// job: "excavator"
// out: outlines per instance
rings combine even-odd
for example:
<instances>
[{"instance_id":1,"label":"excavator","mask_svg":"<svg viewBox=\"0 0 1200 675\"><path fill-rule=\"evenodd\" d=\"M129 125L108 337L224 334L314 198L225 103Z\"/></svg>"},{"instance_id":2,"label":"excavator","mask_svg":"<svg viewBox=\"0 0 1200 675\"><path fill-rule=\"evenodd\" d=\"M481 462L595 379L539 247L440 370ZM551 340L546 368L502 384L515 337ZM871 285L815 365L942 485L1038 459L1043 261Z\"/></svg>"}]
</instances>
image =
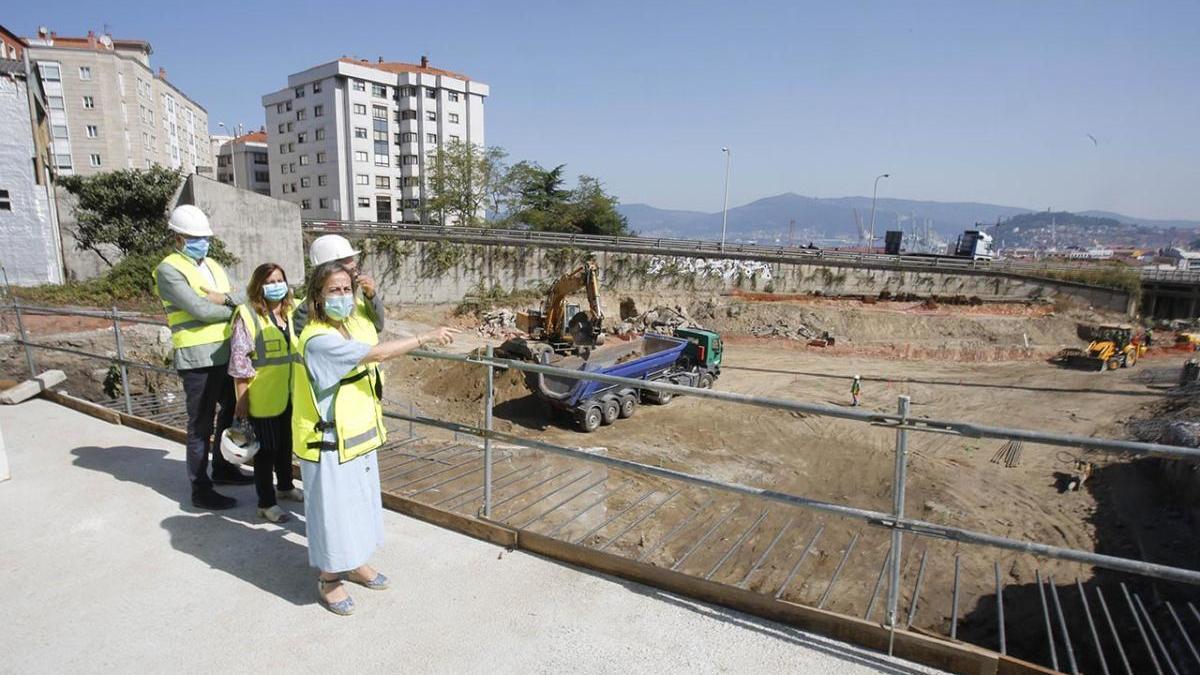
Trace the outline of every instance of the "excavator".
<instances>
[{"instance_id":1,"label":"excavator","mask_svg":"<svg viewBox=\"0 0 1200 675\"><path fill-rule=\"evenodd\" d=\"M594 261L588 261L555 281L550 288L542 308L518 312L516 318L517 328L526 333L528 337L514 337L505 342L498 351L511 357L540 362L542 352L564 355L578 354L604 342L603 322L604 318L599 296L599 271ZM577 305L567 303L568 297L582 289L587 294L588 310L583 310Z\"/></svg>"},{"instance_id":2,"label":"excavator","mask_svg":"<svg viewBox=\"0 0 1200 675\"><path fill-rule=\"evenodd\" d=\"M1068 367L1084 368L1101 372L1135 365L1137 361L1147 350L1144 339L1135 338L1133 326L1126 325L1105 325L1096 329L1094 338L1086 349L1070 348L1062 350L1058 356L1059 362Z\"/></svg>"}]
</instances>

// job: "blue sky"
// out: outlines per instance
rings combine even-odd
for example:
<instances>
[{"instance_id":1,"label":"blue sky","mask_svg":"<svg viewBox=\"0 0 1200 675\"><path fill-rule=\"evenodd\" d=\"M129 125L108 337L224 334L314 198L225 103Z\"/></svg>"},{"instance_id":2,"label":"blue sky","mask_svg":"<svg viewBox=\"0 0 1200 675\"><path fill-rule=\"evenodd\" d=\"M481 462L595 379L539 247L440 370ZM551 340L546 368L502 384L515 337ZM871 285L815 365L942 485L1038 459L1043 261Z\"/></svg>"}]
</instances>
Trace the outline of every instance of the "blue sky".
<instances>
[{"instance_id":1,"label":"blue sky","mask_svg":"<svg viewBox=\"0 0 1200 675\"><path fill-rule=\"evenodd\" d=\"M261 126L260 95L284 87L288 74L344 55L413 62L426 53L434 65L466 73L492 86L487 106L487 142L507 149L512 157L598 176L622 201L709 211L721 209L724 146L733 148L732 206L786 191L821 197L869 194L874 175L890 171L894 177L881 183L881 196L948 201L982 201L1039 209L1106 209L1149 218L1200 218L1200 3L1002 2L603 2L459 2L453 3L309 2L101 3L66 0L47 5L10 3L0 22L23 36L44 24L67 36L109 26L115 36L146 39L154 46L153 63L167 68L171 80L208 109L211 121Z\"/></svg>"}]
</instances>

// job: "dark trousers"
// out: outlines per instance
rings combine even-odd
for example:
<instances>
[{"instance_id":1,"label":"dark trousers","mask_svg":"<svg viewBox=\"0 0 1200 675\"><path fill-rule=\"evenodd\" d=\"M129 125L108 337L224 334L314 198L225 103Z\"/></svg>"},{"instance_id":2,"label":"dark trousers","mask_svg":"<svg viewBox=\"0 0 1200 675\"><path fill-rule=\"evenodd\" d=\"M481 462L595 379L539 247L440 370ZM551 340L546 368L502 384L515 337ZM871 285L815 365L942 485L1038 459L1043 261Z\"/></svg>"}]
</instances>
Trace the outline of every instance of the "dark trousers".
<instances>
[{"instance_id":1,"label":"dark trousers","mask_svg":"<svg viewBox=\"0 0 1200 675\"><path fill-rule=\"evenodd\" d=\"M194 491L210 490L213 486L208 474L209 455L211 451L213 471L216 475L236 473L238 469L222 456L218 447L214 447L214 437L219 444L220 435L231 425L235 406L235 398L232 379L227 372L227 364L216 366L178 371L183 382L188 416L186 450L186 460L188 476Z\"/></svg>"},{"instance_id":2,"label":"dark trousers","mask_svg":"<svg viewBox=\"0 0 1200 675\"><path fill-rule=\"evenodd\" d=\"M267 508L277 503L275 490L285 491L293 489L291 434L291 410L290 405L282 414L273 417L261 418L251 416L250 421L260 445L259 449L254 458L254 475L259 508Z\"/></svg>"}]
</instances>

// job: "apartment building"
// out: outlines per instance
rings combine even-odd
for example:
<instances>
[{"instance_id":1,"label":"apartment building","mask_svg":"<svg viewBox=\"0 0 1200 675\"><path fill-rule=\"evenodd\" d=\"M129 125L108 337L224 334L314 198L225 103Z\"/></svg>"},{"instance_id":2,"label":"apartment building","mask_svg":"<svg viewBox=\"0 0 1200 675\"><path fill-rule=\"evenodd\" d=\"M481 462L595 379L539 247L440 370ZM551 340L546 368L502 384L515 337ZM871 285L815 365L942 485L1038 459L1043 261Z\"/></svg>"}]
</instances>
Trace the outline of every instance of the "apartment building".
<instances>
[{"instance_id":1,"label":"apartment building","mask_svg":"<svg viewBox=\"0 0 1200 675\"><path fill-rule=\"evenodd\" d=\"M484 145L484 102L490 87L463 74L432 67L424 56L418 64L343 58L291 75L285 88L263 96L270 170L271 196L300 204L303 217L414 223L421 221L426 193L422 178L425 162L435 148L454 141Z\"/></svg>"},{"instance_id":2,"label":"apartment building","mask_svg":"<svg viewBox=\"0 0 1200 675\"><path fill-rule=\"evenodd\" d=\"M63 37L42 27L35 38L26 38L28 56L39 72L49 104L56 171L61 175L79 174L86 175L117 169L147 168L155 164L182 170L185 174L200 173L212 175L213 160L208 133L208 112L168 80L165 69L151 70L151 45L146 41L117 39L90 31L86 37Z\"/></svg>"},{"instance_id":3,"label":"apartment building","mask_svg":"<svg viewBox=\"0 0 1200 675\"><path fill-rule=\"evenodd\" d=\"M269 196L271 179L267 140L267 135L263 129L234 138L224 137L221 143L216 144L216 176L218 181ZM214 141L221 137L213 136Z\"/></svg>"}]
</instances>

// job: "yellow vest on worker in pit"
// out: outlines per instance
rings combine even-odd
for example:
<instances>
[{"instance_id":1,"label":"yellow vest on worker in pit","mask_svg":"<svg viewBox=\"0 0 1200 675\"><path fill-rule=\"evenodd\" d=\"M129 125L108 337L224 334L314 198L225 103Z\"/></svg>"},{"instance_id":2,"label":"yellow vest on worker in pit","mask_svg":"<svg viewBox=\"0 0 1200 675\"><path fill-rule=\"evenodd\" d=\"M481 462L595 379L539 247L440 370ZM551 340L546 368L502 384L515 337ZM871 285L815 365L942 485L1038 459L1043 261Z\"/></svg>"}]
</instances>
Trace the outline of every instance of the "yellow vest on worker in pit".
<instances>
[{"instance_id":1,"label":"yellow vest on worker in pit","mask_svg":"<svg viewBox=\"0 0 1200 675\"><path fill-rule=\"evenodd\" d=\"M299 337L295 331L290 307L284 315L288 332L281 331L270 317L260 315L251 305L243 304L238 307L235 317L240 317L254 346L251 363L255 369L255 375L250 382L247 392L250 415L257 418L274 417L284 412L289 402L293 372L292 364L299 359Z\"/></svg>"},{"instance_id":2,"label":"yellow vest on worker in pit","mask_svg":"<svg viewBox=\"0 0 1200 675\"><path fill-rule=\"evenodd\" d=\"M175 306L160 296L172 336L172 345L178 349L220 342L229 339L231 327L229 322L207 323L197 320L181 308ZM215 285L211 290L221 293L229 293L231 289L229 279L221 266L210 258L206 258L200 263L207 267L214 279L211 283L202 273L194 260L178 252L172 252L162 261L182 273L190 287L201 297L207 296L204 288ZM155 293L158 294L157 277L155 283Z\"/></svg>"},{"instance_id":3,"label":"yellow vest on worker in pit","mask_svg":"<svg viewBox=\"0 0 1200 675\"><path fill-rule=\"evenodd\" d=\"M319 462L322 450L337 450L340 464L375 450L385 442L386 434L379 402L376 395L375 368L360 364L340 380L334 393L329 422L322 421L317 405L316 395L304 361L293 363L293 410L292 419L293 453L302 460ZM319 335L340 334L333 326L311 317L301 334L299 342L300 353L304 355L308 341ZM325 431L330 428L334 430L335 440L330 443L325 442Z\"/></svg>"}]
</instances>

